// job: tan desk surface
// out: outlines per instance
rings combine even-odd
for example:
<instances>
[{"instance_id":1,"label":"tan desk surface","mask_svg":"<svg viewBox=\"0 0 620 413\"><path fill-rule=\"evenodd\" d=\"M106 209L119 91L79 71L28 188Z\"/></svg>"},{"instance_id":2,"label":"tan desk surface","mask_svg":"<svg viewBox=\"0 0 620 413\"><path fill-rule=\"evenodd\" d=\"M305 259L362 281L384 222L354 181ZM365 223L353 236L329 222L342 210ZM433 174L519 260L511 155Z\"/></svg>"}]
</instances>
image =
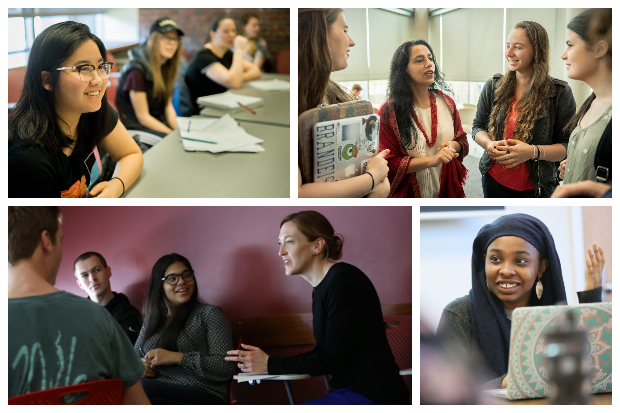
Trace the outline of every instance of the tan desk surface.
<instances>
[{"instance_id":1,"label":"tan desk surface","mask_svg":"<svg viewBox=\"0 0 620 413\"><path fill-rule=\"evenodd\" d=\"M236 90L232 89L230 91L237 94L261 97L264 101L264 105L254 109L257 114L253 114L247 110L231 113L232 117L239 121L243 121L270 124L282 126L290 126L290 91L265 91L254 88L245 83L241 88ZM201 112L201 116L216 117L220 117L229 112L210 108L204 108ZM290 81L290 75L270 74L264 74L261 78L255 80L265 80L278 79Z\"/></svg>"},{"instance_id":2,"label":"tan desk surface","mask_svg":"<svg viewBox=\"0 0 620 413\"><path fill-rule=\"evenodd\" d=\"M238 122L248 133L265 140L261 145L266 152L252 153L238 153L230 152L215 154L208 152L187 152L183 149L177 129L144 154L144 165L140 178L125 192L124 197L163 198L261 197L290 197L290 128L256 123Z\"/></svg>"},{"instance_id":3,"label":"tan desk surface","mask_svg":"<svg viewBox=\"0 0 620 413\"><path fill-rule=\"evenodd\" d=\"M545 398L541 399L533 399L513 401L502 399L497 397L493 397L493 400L487 400L488 404L498 404L521 405L548 405L548 399ZM596 394L591 396L590 403L593 405L612 405L612 393L606 393L604 394Z\"/></svg>"}]
</instances>

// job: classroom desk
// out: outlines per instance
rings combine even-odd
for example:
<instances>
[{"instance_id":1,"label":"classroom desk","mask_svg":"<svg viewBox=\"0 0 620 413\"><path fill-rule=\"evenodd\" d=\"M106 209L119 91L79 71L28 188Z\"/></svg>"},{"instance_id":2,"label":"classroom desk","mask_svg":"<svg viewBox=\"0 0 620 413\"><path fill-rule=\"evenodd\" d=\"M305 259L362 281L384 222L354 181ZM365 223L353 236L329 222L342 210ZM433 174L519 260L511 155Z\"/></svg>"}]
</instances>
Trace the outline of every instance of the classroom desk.
<instances>
[{"instance_id":1,"label":"classroom desk","mask_svg":"<svg viewBox=\"0 0 620 413\"><path fill-rule=\"evenodd\" d=\"M513 401L508 400L497 397L493 397L492 399L486 400L488 404L496 404L525 405L548 405L548 399L544 398L540 399L532 399ZM604 394L596 394L591 396L590 403L592 405L612 405L612 393L606 393Z\"/></svg>"},{"instance_id":2,"label":"classroom desk","mask_svg":"<svg viewBox=\"0 0 620 413\"><path fill-rule=\"evenodd\" d=\"M285 386L289 399L290 405L295 405L295 402L290 383L291 380L301 380L311 378L312 376L305 374L294 374L278 375L260 374L261 379L253 380L246 381L252 386L255 382L259 385L262 380L269 381L284 381ZM240 377L248 373L241 373L234 376L234 379L238 381Z\"/></svg>"},{"instance_id":3,"label":"classroom desk","mask_svg":"<svg viewBox=\"0 0 620 413\"><path fill-rule=\"evenodd\" d=\"M264 101L264 105L254 109L257 114L253 114L247 110L231 113L232 117L239 121L243 121L276 125L281 126L290 126L290 91L265 91L251 87L245 82L238 90L230 89L231 92L242 95L261 97ZM220 117L229 112L211 108L205 108L199 113L203 116L214 117ZM280 79L290 82L290 76L279 74L264 74L261 78L254 80L263 80Z\"/></svg>"},{"instance_id":4,"label":"classroom desk","mask_svg":"<svg viewBox=\"0 0 620 413\"><path fill-rule=\"evenodd\" d=\"M265 140L261 145L266 152L252 153L242 153L228 152L217 154L206 152L187 152L183 149L178 130L173 131L160 142L144 153L144 166L140 177L125 193L123 197L131 198L174 197L178 198L209 197L290 197L290 128L278 126L245 122L238 122L248 133Z\"/></svg>"}]
</instances>

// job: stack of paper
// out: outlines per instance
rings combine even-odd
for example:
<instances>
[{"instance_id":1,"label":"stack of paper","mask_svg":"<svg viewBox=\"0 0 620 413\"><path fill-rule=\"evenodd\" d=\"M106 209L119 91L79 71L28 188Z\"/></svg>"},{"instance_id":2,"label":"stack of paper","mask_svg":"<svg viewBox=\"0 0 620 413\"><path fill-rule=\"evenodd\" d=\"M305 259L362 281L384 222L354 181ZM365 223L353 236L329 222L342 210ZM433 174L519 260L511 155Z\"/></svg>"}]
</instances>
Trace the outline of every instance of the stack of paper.
<instances>
[{"instance_id":1,"label":"stack of paper","mask_svg":"<svg viewBox=\"0 0 620 413\"><path fill-rule=\"evenodd\" d=\"M178 117L177 121L183 146L186 151L207 151L215 153L219 153L228 151L235 152L261 152L265 150L257 143L262 143L263 140L247 133L231 116L227 114L218 119L186 118Z\"/></svg>"},{"instance_id":2,"label":"stack of paper","mask_svg":"<svg viewBox=\"0 0 620 413\"><path fill-rule=\"evenodd\" d=\"M259 97L249 96L237 94L228 91L223 93L200 97L196 101L199 105L224 110L232 110L236 109L241 110L245 110L240 106L243 105L254 108L264 105L263 99Z\"/></svg>"},{"instance_id":3,"label":"stack of paper","mask_svg":"<svg viewBox=\"0 0 620 413\"><path fill-rule=\"evenodd\" d=\"M290 90L290 83L279 79L272 79L274 80L253 81L248 84L255 88L268 91L285 91Z\"/></svg>"}]
</instances>

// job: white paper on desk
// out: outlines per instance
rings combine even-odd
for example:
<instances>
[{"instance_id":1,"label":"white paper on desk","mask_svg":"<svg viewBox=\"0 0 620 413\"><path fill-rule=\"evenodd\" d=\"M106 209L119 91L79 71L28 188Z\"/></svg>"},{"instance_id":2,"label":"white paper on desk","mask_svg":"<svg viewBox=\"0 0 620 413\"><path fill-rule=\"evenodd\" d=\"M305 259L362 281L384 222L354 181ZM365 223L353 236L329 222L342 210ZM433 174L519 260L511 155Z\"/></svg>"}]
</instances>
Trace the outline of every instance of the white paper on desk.
<instances>
[{"instance_id":1,"label":"white paper on desk","mask_svg":"<svg viewBox=\"0 0 620 413\"><path fill-rule=\"evenodd\" d=\"M279 376L277 375L271 375L267 373L239 373L235 376L237 376L237 380L239 383L254 380L272 379Z\"/></svg>"},{"instance_id":2,"label":"white paper on desk","mask_svg":"<svg viewBox=\"0 0 620 413\"><path fill-rule=\"evenodd\" d=\"M290 83L279 79L274 79L270 80L255 81L249 82L249 85L253 87L261 90L272 91L281 91L290 90Z\"/></svg>"},{"instance_id":3,"label":"white paper on desk","mask_svg":"<svg viewBox=\"0 0 620 413\"><path fill-rule=\"evenodd\" d=\"M180 130L181 139L185 150L194 151L209 151L215 153L230 151L257 152L252 146L263 142L263 140L247 133L231 116L227 114L218 119L205 129L200 131L189 131Z\"/></svg>"},{"instance_id":4,"label":"white paper on desk","mask_svg":"<svg viewBox=\"0 0 620 413\"><path fill-rule=\"evenodd\" d=\"M191 131L193 132L202 131L206 129L218 120L217 118L191 117L177 117L177 124L179 128L180 132L186 132Z\"/></svg>"},{"instance_id":5,"label":"white paper on desk","mask_svg":"<svg viewBox=\"0 0 620 413\"><path fill-rule=\"evenodd\" d=\"M259 97L249 96L237 94L228 91L223 93L201 97L197 98L196 102L201 105L218 109L225 110L237 109L240 108L240 104L251 107L259 106L263 103L263 99Z\"/></svg>"}]
</instances>

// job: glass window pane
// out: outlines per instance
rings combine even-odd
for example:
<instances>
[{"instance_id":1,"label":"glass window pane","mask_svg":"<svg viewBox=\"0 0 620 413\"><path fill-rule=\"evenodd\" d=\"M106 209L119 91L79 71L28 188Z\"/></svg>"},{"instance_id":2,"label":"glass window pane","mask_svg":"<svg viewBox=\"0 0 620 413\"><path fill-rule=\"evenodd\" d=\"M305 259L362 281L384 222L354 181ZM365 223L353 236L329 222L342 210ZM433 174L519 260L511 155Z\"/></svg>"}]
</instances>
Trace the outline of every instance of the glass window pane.
<instances>
[{"instance_id":1,"label":"glass window pane","mask_svg":"<svg viewBox=\"0 0 620 413\"><path fill-rule=\"evenodd\" d=\"M34 22L35 38L44 30L48 27L54 24L69 20L68 16L38 16L34 18Z\"/></svg>"},{"instance_id":2,"label":"glass window pane","mask_svg":"<svg viewBox=\"0 0 620 413\"><path fill-rule=\"evenodd\" d=\"M8 49L9 53L18 51L22 51L26 49L25 28L24 22L24 18L20 17L8 18L8 31L11 35L9 36Z\"/></svg>"}]
</instances>

